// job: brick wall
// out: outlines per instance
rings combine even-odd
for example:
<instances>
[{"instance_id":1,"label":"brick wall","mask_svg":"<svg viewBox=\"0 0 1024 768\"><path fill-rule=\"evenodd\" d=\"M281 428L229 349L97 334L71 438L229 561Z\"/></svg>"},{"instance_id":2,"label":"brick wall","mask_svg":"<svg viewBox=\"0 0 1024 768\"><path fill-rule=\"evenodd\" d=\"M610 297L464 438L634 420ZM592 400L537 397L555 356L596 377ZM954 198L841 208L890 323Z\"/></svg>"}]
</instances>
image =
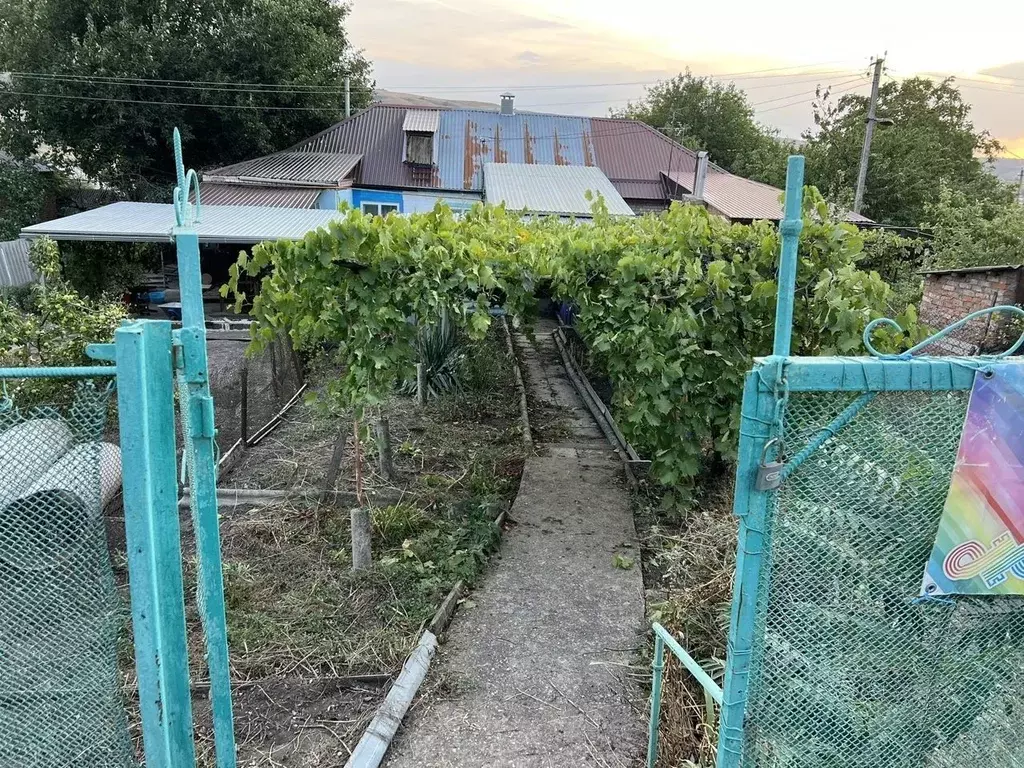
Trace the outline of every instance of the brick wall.
<instances>
[{"instance_id":1,"label":"brick wall","mask_svg":"<svg viewBox=\"0 0 1024 768\"><path fill-rule=\"evenodd\" d=\"M919 314L922 321L936 329L942 328L975 311L997 305L1020 304L1024 299L1024 267L994 267L996 268L929 273L925 275L923 295ZM928 350L937 353L967 355L996 350L1003 346L1012 332L1008 315L1001 313L978 318L941 343L942 349Z\"/></svg>"}]
</instances>

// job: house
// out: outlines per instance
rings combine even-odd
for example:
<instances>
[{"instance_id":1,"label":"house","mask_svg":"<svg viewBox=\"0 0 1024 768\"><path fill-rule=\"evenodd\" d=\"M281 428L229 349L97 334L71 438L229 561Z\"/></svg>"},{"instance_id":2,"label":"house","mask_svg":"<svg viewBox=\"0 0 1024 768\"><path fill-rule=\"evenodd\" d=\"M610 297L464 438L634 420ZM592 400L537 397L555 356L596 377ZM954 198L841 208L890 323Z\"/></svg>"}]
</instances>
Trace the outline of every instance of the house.
<instances>
[{"instance_id":1,"label":"house","mask_svg":"<svg viewBox=\"0 0 1024 768\"><path fill-rule=\"evenodd\" d=\"M513 94L503 94L499 110L455 108L434 109L384 104L375 104L282 152L206 171L199 191L204 205L256 205L335 210L342 201L371 214L410 213L431 210L440 199L456 210L465 209L477 201L504 202L513 208L562 215L589 215L590 207L580 210L579 201L587 191L600 192L612 210L622 214L662 211L677 198L700 202L719 215L734 221L781 218L781 190L731 174L707 161L706 154L690 151L644 123L625 119L570 116L515 111Z\"/></svg>"}]
</instances>

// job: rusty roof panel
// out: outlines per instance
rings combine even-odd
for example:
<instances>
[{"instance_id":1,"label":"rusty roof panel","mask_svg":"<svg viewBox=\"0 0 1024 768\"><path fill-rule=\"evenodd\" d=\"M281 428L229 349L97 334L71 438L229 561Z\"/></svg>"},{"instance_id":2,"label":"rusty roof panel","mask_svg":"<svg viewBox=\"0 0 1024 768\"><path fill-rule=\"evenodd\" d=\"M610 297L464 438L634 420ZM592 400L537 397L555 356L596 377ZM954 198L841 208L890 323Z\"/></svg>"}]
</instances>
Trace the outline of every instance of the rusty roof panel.
<instances>
[{"instance_id":1,"label":"rusty roof panel","mask_svg":"<svg viewBox=\"0 0 1024 768\"><path fill-rule=\"evenodd\" d=\"M483 186L483 165L490 162L582 166L594 165L594 151L590 118L527 113L509 115L475 110L445 110L440 113L440 124L437 136L439 181L442 188L451 189L482 190Z\"/></svg>"},{"instance_id":2,"label":"rusty roof panel","mask_svg":"<svg viewBox=\"0 0 1024 768\"><path fill-rule=\"evenodd\" d=\"M319 188L305 187L282 187L260 186L204 182L199 186L202 205L242 205L309 209L315 207L316 200L323 190Z\"/></svg>"}]
</instances>

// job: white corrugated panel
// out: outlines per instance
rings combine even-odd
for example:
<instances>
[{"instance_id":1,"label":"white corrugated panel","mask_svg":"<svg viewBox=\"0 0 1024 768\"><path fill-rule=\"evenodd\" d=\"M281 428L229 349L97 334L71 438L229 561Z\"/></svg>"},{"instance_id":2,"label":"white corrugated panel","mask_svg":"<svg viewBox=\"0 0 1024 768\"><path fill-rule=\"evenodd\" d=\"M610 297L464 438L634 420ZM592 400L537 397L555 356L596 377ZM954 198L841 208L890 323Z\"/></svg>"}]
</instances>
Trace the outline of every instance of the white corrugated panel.
<instances>
[{"instance_id":1,"label":"white corrugated panel","mask_svg":"<svg viewBox=\"0 0 1024 768\"><path fill-rule=\"evenodd\" d=\"M439 127L440 115L437 110L427 110L409 109L406 113L403 124L403 131L408 132L415 132L436 133Z\"/></svg>"},{"instance_id":2,"label":"white corrugated panel","mask_svg":"<svg viewBox=\"0 0 1024 768\"><path fill-rule=\"evenodd\" d=\"M28 243L23 240L0 242L0 287L15 287L35 282L37 278L36 272L30 261Z\"/></svg>"},{"instance_id":3,"label":"white corrugated panel","mask_svg":"<svg viewBox=\"0 0 1024 768\"><path fill-rule=\"evenodd\" d=\"M27 227L20 232L23 237L49 236L58 240L79 240L141 242L170 242L175 220L172 204L118 202L99 208ZM327 225L331 220L343 217L342 213L332 210L304 209L258 206L229 206L203 205L196 228L200 242L250 244L271 240L299 240L308 232Z\"/></svg>"},{"instance_id":4,"label":"white corrugated panel","mask_svg":"<svg viewBox=\"0 0 1024 768\"><path fill-rule=\"evenodd\" d=\"M612 183L599 168L590 166L516 164L486 163L484 167L484 193L486 201L493 204L504 203L510 210L525 210L532 213L587 217L592 216L592 205L597 195L602 196L610 214L633 216L633 212ZM588 191L593 199L587 199Z\"/></svg>"}]
</instances>

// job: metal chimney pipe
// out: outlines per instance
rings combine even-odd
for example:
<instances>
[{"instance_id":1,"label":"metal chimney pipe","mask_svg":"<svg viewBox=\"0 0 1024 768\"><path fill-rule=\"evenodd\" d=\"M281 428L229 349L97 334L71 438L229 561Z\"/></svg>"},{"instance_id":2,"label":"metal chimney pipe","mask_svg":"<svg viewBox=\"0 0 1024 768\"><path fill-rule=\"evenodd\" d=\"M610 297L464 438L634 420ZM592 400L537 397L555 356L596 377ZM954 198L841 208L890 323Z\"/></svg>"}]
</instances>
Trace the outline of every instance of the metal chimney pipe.
<instances>
[{"instance_id":1,"label":"metal chimney pipe","mask_svg":"<svg viewBox=\"0 0 1024 768\"><path fill-rule=\"evenodd\" d=\"M693 197L699 200L703 200L708 167L708 153L700 150L697 154L697 161L695 169L695 173L693 189Z\"/></svg>"},{"instance_id":2,"label":"metal chimney pipe","mask_svg":"<svg viewBox=\"0 0 1024 768\"><path fill-rule=\"evenodd\" d=\"M500 115L514 115L514 94L507 92L500 95Z\"/></svg>"}]
</instances>

